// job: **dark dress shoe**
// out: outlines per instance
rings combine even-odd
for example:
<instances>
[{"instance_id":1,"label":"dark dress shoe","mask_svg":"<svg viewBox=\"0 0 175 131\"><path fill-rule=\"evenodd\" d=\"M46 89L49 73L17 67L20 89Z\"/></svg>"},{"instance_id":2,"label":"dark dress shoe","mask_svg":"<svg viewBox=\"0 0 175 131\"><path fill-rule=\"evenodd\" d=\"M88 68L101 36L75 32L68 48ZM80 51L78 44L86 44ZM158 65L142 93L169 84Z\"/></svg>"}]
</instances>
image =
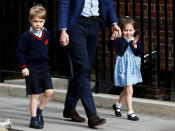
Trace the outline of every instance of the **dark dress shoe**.
<instances>
[{"instance_id":1,"label":"dark dress shoe","mask_svg":"<svg viewBox=\"0 0 175 131\"><path fill-rule=\"evenodd\" d=\"M117 110L121 108L117 108L115 104L112 105L114 106L112 106L115 112L116 117L121 117L122 115L120 111Z\"/></svg>"},{"instance_id":2,"label":"dark dress shoe","mask_svg":"<svg viewBox=\"0 0 175 131\"><path fill-rule=\"evenodd\" d=\"M30 125L28 125L32 128L38 129L42 129L44 127L37 121L30 121Z\"/></svg>"},{"instance_id":3,"label":"dark dress shoe","mask_svg":"<svg viewBox=\"0 0 175 131\"><path fill-rule=\"evenodd\" d=\"M97 115L95 114L88 117L88 126L92 128L94 128L95 127L106 123L106 119L102 118L101 118Z\"/></svg>"},{"instance_id":4,"label":"dark dress shoe","mask_svg":"<svg viewBox=\"0 0 175 131\"><path fill-rule=\"evenodd\" d=\"M42 114L41 114L37 116L38 122L43 126L44 126L44 122Z\"/></svg>"},{"instance_id":5,"label":"dark dress shoe","mask_svg":"<svg viewBox=\"0 0 175 131\"><path fill-rule=\"evenodd\" d=\"M133 114L127 115L128 120L137 121L140 119L134 114L136 113L131 113ZM133 117L133 115L134 115L134 116Z\"/></svg>"},{"instance_id":6,"label":"dark dress shoe","mask_svg":"<svg viewBox=\"0 0 175 131\"><path fill-rule=\"evenodd\" d=\"M71 118L73 120L71 121L78 122L85 122L86 120L86 119L80 116L76 111L77 110L72 110L65 108L64 107L63 116L63 117L67 118Z\"/></svg>"}]
</instances>

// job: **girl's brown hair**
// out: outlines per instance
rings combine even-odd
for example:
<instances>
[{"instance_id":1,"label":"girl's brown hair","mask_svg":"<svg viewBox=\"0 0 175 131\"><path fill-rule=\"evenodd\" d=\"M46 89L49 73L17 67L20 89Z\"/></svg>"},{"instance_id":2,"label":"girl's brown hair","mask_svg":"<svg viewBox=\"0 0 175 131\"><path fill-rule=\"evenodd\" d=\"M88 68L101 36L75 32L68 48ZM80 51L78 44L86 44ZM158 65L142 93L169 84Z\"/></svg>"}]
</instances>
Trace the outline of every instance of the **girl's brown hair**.
<instances>
[{"instance_id":1,"label":"girl's brown hair","mask_svg":"<svg viewBox=\"0 0 175 131\"><path fill-rule=\"evenodd\" d=\"M134 19L129 17L129 16L124 17L126 18L121 18L120 22L120 26L122 30L124 26L124 25L128 24L132 24L135 30L136 26L135 28L135 23Z\"/></svg>"}]
</instances>

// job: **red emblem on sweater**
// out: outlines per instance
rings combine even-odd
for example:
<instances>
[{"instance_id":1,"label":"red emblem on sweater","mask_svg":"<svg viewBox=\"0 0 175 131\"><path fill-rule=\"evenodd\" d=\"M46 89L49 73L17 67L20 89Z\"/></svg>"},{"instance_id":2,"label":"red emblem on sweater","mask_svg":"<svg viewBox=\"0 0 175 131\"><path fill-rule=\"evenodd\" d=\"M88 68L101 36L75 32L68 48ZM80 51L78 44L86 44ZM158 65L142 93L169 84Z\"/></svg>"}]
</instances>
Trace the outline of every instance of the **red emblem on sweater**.
<instances>
[{"instance_id":1,"label":"red emblem on sweater","mask_svg":"<svg viewBox=\"0 0 175 131\"><path fill-rule=\"evenodd\" d=\"M44 45L48 45L48 40L46 39L44 43L46 44Z\"/></svg>"}]
</instances>

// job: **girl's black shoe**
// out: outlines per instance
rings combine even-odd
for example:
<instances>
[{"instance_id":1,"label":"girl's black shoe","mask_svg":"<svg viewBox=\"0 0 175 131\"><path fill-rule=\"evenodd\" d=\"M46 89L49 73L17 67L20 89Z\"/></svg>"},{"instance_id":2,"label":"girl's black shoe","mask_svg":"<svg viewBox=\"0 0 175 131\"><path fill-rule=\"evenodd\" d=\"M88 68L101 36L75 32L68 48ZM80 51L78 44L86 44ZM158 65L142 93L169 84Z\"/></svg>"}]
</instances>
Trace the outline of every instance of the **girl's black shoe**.
<instances>
[{"instance_id":1,"label":"girl's black shoe","mask_svg":"<svg viewBox=\"0 0 175 131\"><path fill-rule=\"evenodd\" d=\"M114 109L116 117L121 117L122 115L120 111L117 110L121 108L117 108L115 104L113 104L112 108Z\"/></svg>"},{"instance_id":2,"label":"girl's black shoe","mask_svg":"<svg viewBox=\"0 0 175 131\"><path fill-rule=\"evenodd\" d=\"M131 113L133 114L127 115L128 120L137 121L140 119L134 114L136 113Z\"/></svg>"}]
</instances>

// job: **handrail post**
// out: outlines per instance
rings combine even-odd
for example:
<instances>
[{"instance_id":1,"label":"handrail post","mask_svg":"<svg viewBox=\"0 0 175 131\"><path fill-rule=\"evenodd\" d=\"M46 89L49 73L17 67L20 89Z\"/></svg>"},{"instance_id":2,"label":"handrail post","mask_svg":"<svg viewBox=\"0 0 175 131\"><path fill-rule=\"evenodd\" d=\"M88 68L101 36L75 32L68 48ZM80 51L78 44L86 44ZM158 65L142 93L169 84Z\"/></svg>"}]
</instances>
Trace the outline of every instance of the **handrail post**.
<instances>
[{"instance_id":1,"label":"handrail post","mask_svg":"<svg viewBox=\"0 0 175 131\"><path fill-rule=\"evenodd\" d=\"M3 72L0 72L0 83L3 83L4 81L4 77Z\"/></svg>"}]
</instances>

